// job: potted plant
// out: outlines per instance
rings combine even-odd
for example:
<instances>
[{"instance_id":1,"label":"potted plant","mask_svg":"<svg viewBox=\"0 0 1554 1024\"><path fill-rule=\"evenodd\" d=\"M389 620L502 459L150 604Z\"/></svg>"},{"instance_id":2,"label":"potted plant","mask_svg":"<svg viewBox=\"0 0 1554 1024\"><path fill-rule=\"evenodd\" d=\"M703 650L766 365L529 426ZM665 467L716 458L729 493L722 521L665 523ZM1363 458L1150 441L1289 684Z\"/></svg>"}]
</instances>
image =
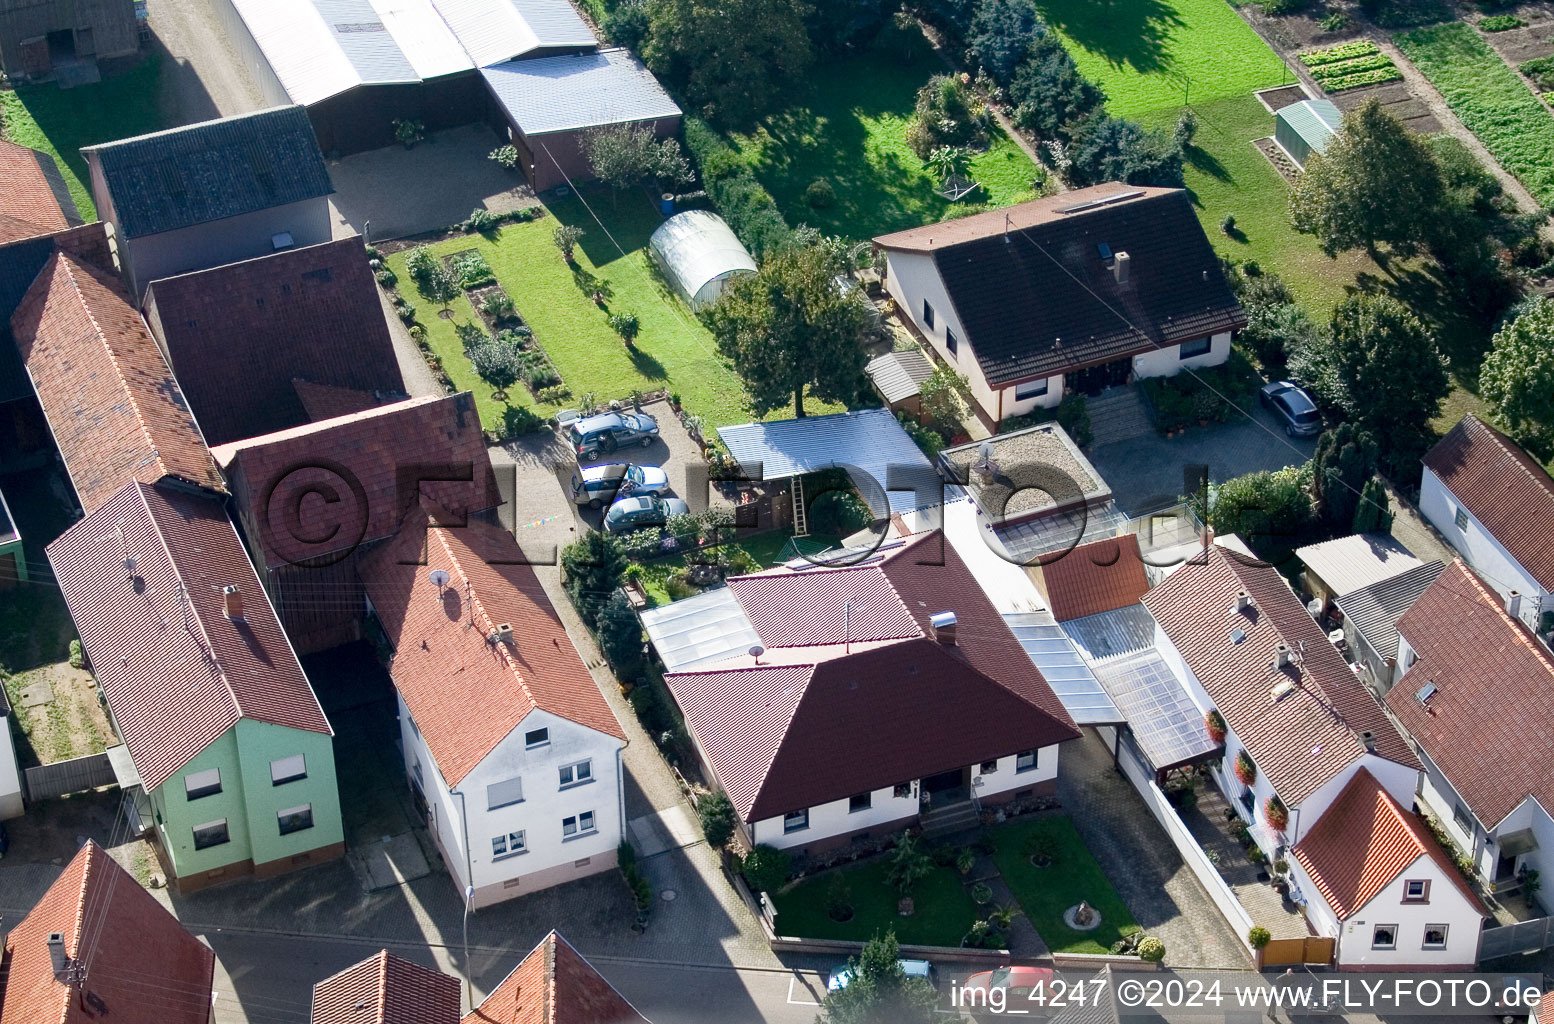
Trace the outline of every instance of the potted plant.
<instances>
[{"instance_id":1,"label":"potted plant","mask_svg":"<svg viewBox=\"0 0 1554 1024\"><path fill-rule=\"evenodd\" d=\"M411 149L418 142L425 138L424 125L421 121L408 119L397 119L392 122L392 128L396 140L403 144L405 149Z\"/></svg>"},{"instance_id":2,"label":"potted plant","mask_svg":"<svg viewBox=\"0 0 1554 1024\"><path fill-rule=\"evenodd\" d=\"M1264 816L1271 827L1280 832L1284 832L1289 823L1289 810L1278 796L1274 795L1268 798L1264 803L1263 808Z\"/></svg>"},{"instance_id":3,"label":"potted plant","mask_svg":"<svg viewBox=\"0 0 1554 1024\"><path fill-rule=\"evenodd\" d=\"M1257 968L1261 969L1262 963L1263 950L1270 943L1272 936L1268 929L1262 926L1254 926L1247 932L1247 943L1255 951Z\"/></svg>"},{"instance_id":4,"label":"potted plant","mask_svg":"<svg viewBox=\"0 0 1554 1024\"><path fill-rule=\"evenodd\" d=\"M610 325L622 339L627 348L634 348L634 338L638 335L640 328L639 318L633 313L627 312L612 314L609 318Z\"/></svg>"},{"instance_id":5,"label":"potted plant","mask_svg":"<svg viewBox=\"0 0 1554 1024\"><path fill-rule=\"evenodd\" d=\"M1257 777L1257 768L1247 752L1243 750L1236 755L1233 770L1236 778L1244 785L1249 787L1255 784Z\"/></svg>"},{"instance_id":6,"label":"potted plant","mask_svg":"<svg viewBox=\"0 0 1554 1024\"><path fill-rule=\"evenodd\" d=\"M1228 733L1228 729L1224 719L1216 709L1211 709L1204 715L1205 728L1212 741L1217 745L1223 744Z\"/></svg>"},{"instance_id":7,"label":"potted plant","mask_svg":"<svg viewBox=\"0 0 1554 1024\"><path fill-rule=\"evenodd\" d=\"M975 866L976 856L975 852L968 847L962 847L955 853L954 864L958 872L963 876L968 875Z\"/></svg>"},{"instance_id":8,"label":"potted plant","mask_svg":"<svg viewBox=\"0 0 1554 1024\"><path fill-rule=\"evenodd\" d=\"M993 894L990 886L984 883L978 883L972 887L971 892L972 897L975 903L979 905L985 905L991 901Z\"/></svg>"}]
</instances>

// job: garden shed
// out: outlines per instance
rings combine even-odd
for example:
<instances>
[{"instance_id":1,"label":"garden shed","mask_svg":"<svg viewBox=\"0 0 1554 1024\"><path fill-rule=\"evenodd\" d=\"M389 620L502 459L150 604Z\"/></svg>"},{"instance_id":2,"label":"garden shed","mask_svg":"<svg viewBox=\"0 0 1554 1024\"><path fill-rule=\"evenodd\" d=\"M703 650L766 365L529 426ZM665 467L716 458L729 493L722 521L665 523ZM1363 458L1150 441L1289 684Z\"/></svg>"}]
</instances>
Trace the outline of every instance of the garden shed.
<instances>
[{"instance_id":1,"label":"garden shed","mask_svg":"<svg viewBox=\"0 0 1554 1024\"><path fill-rule=\"evenodd\" d=\"M670 217L650 237L650 247L654 260L682 297L696 310L717 300L731 280L757 272L755 260L722 218L716 214L705 210L689 210Z\"/></svg>"},{"instance_id":2,"label":"garden shed","mask_svg":"<svg viewBox=\"0 0 1554 1024\"><path fill-rule=\"evenodd\" d=\"M1342 122L1342 114L1331 101L1323 99L1309 99L1282 108L1277 112L1275 139L1297 165L1303 169L1312 153L1322 153Z\"/></svg>"}]
</instances>

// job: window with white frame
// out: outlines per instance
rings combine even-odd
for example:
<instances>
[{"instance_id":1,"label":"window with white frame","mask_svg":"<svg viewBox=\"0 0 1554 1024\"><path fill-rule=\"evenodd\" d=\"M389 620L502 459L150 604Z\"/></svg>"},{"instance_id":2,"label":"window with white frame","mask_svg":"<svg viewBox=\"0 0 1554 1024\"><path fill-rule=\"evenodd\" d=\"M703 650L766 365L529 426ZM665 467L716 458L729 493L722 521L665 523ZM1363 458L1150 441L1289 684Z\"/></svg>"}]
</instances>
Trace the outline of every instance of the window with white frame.
<instances>
[{"instance_id":1,"label":"window with white frame","mask_svg":"<svg viewBox=\"0 0 1554 1024\"><path fill-rule=\"evenodd\" d=\"M1016 759L1016 772L1024 772L1034 770L1038 767L1039 757L1039 750L1031 750L1017 754Z\"/></svg>"},{"instance_id":2,"label":"window with white frame","mask_svg":"<svg viewBox=\"0 0 1554 1024\"><path fill-rule=\"evenodd\" d=\"M285 835L312 828L314 824L313 814L311 804L306 804L280 810L277 814L279 833Z\"/></svg>"},{"instance_id":3,"label":"window with white frame","mask_svg":"<svg viewBox=\"0 0 1554 1024\"><path fill-rule=\"evenodd\" d=\"M230 842L230 838L227 819L223 818L193 826L192 830L194 846L197 851Z\"/></svg>"},{"instance_id":4,"label":"window with white frame","mask_svg":"<svg viewBox=\"0 0 1554 1024\"><path fill-rule=\"evenodd\" d=\"M223 792L219 769L213 768L186 774L184 778L187 800L192 801Z\"/></svg>"},{"instance_id":5,"label":"window with white frame","mask_svg":"<svg viewBox=\"0 0 1554 1024\"><path fill-rule=\"evenodd\" d=\"M1047 378L1017 384L1015 390L1015 401L1021 401L1046 395L1049 390L1049 382Z\"/></svg>"},{"instance_id":6,"label":"window with white frame","mask_svg":"<svg viewBox=\"0 0 1554 1024\"><path fill-rule=\"evenodd\" d=\"M591 766L591 758L559 767L560 788L565 788L593 781Z\"/></svg>"},{"instance_id":7,"label":"window with white frame","mask_svg":"<svg viewBox=\"0 0 1554 1024\"><path fill-rule=\"evenodd\" d=\"M1427 903L1429 899L1430 881L1426 880L1415 879L1413 880L1405 880L1405 890L1403 902L1410 903Z\"/></svg>"},{"instance_id":8,"label":"window with white frame","mask_svg":"<svg viewBox=\"0 0 1554 1024\"><path fill-rule=\"evenodd\" d=\"M273 785L277 786L304 779L307 775L305 756L300 754L271 761L270 770Z\"/></svg>"},{"instance_id":9,"label":"window with white frame","mask_svg":"<svg viewBox=\"0 0 1554 1024\"><path fill-rule=\"evenodd\" d=\"M595 831L595 815L592 810L575 815L562 818L563 835L564 839L587 834Z\"/></svg>"},{"instance_id":10,"label":"window with white frame","mask_svg":"<svg viewBox=\"0 0 1554 1024\"><path fill-rule=\"evenodd\" d=\"M1397 936L1397 924L1378 924L1374 926L1372 948L1376 950L1396 950Z\"/></svg>"},{"instance_id":11,"label":"window with white frame","mask_svg":"<svg viewBox=\"0 0 1554 1024\"><path fill-rule=\"evenodd\" d=\"M872 805L872 794L866 791L865 793L857 794L849 798L849 813L853 813L870 809Z\"/></svg>"},{"instance_id":12,"label":"window with white frame","mask_svg":"<svg viewBox=\"0 0 1554 1024\"><path fill-rule=\"evenodd\" d=\"M492 810L521 802L524 800L521 776L508 779L487 785L488 810Z\"/></svg>"},{"instance_id":13,"label":"window with white frame","mask_svg":"<svg viewBox=\"0 0 1554 1024\"><path fill-rule=\"evenodd\" d=\"M493 859L501 859L526 852L526 834L524 830L519 830L492 837L492 853Z\"/></svg>"},{"instance_id":14,"label":"window with white frame","mask_svg":"<svg viewBox=\"0 0 1554 1024\"><path fill-rule=\"evenodd\" d=\"M783 817L783 829L785 834L803 830L809 828L809 813L807 809L787 813Z\"/></svg>"},{"instance_id":15,"label":"window with white frame","mask_svg":"<svg viewBox=\"0 0 1554 1024\"><path fill-rule=\"evenodd\" d=\"M1443 950L1447 947L1448 925L1443 923L1437 924L1426 924L1423 933L1422 949L1427 950Z\"/></svg>"}]
</instances>

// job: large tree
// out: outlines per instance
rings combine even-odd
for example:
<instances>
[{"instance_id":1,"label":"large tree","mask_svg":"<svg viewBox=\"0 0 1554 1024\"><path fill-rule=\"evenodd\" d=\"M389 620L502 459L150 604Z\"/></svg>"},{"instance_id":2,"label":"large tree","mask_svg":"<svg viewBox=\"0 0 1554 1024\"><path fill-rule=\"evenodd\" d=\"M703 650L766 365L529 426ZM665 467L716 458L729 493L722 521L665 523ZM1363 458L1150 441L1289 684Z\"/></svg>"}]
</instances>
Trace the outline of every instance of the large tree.
<instances>
[{"instance_id":1,"label":"large tree","mask_svg":"<svg viewBox=\"0 0 1554 1024\"><path fill-rule=\"evenodd\" d=\"M590 129L584 135L584 147L592 170L596 177L615 188L624 189L639 185L651 174L662 186L678 186L693 180L689 163L677 139L657 139L651 127L633 124L619 124Z\"/></svg>"},{"instance_id":2,"label":"large tree","mask_svg":"<svg viewBox=\"0 0 1554 1024\"><path fill-rule=\"evenodd\" d=\"M852 976L845 987L827 992L816 1024L932 1024L937 1018L935 992L925 980L907 977L900 964L900 948L893 931L869 940L856 958L849 961Z\"/></svg>"},{"instance_id":3,"label":"large tree","mask_svg":"<svg viewBox=\"0 0 1554 1024\"><path fill-rule=\"evenodd\" d=\"M758 416L792 402L795 416L804 417L804 390L824 401L847 401L854 396L867 359L862 343L870 328L870 313L859 288L843 286L837 278L846 272L836 254L823 245L792 245L768 257L758 273L739 280L727 290L707 316L720 350L744 380Z\"/></svg>"},{"instance_id":4,"label":"large tree","mask_svg":"<svg viewBox=\"0 0 1554 1024\"><path fill-rule=\"evenodd\" d=\"M968 54L998 84L1007 86L1014 76L1018 66L1037 37L1045 32L1045 28L1037 18L1034 8L1027 0L982 0L976 8L967 37Z\"/></svg>"},{"instance_id":5,"label":"large tree","mask_svg":"<svg viewBox=\"0 0 1554 1024\"><path fill-rule=\"evenodd\" d=\"M1170 137L1158 131L1146 129L1134 122L1112 117L1098 111L1072 127L1072 143L1068 151L1071 168L1069 172L1070 184L1078 187L1122 180L1128 184L1167 187L1183 185L1182 152Z\"/></svg>"},{"instance_id":6,"label":"large tree","mask_svg":"<svg viewBox=\"0 0 1554 1024\"><path fill-rule=\"evenodd\" d=\"M1333 372L1342 386L1342 401L1352 421L1375 437L1391 470L1408 469L1413 457L1423 453L1429 420L1436 415L1450 385L1445 360L1425 326L1404 305L1391 297L1362 295L1348 297L1335 308L1332 319L1330 348Z\"/></svg>"},{"instance_id":7,"label":"large tree","mask_svg":"<svg viewBox=\"0 0 1554 1024\"><path fill-rule=\"evenodd\" d=\"M1295 230L1315 236L1328 256L1360 247L1380 262L1382 243L1399 256L1416 254L1432 237L1435 219L1443 200L1443 183L1440 169L1431 148L1374 100L1349 113L1323 153L1312 155L1290 194L1292 219Z\"/></svg>"},{"instance_id":8,"label":"large tree","mask_svg":"<svg viewBox=\"0 0 1554 1024\"><path fill-rule=\"evenodd\" d=\"M649 25L641 54L651 70L677 84L708 118L726 127L749 127L765 113L787 106L814 60L814 50L805 26L812 7L803 0L649 0Z\"/></svg>"},{"instance_id":9,"label":"large tree","mask_svg":"<svg viewBox=\"0 0 1554 1024\"><path fill-rule=\"evenodd\" d=\"M1018 66L1008 87L1009 96L1015 106L1014 119L1018 125L1043 140L1067 140L1069 125L1082 121L1105 104L1105 96L1100 87L1083 76L1069 53L1051 32L1045 32L1029 45L1026 57Z\"/></svg>"},{"instance_id":10,"label":"large tree","mask_svg":"<svg viewBox=\"0 0 1554 1024\"><path fill-rule=\"evenodd\" d=\"M1335 533L1347 532L1355 518L1362 489L1375 471L1377 460L1377 446L1371 436L1350 423L1343 423L1319 438L1314 457L1313 492L1321 519Z\"/></svg>"},{"instance_id":11,"label":"large tree","mask_svg":"<svg viewBox=\"0 0 1554 1024\"><path fill-rule=\"evenodd\" d=\"M1494 335L1492 350L1483 362L1479 379L1481 396L1492 405L1497 417L1517 440L1541 459L1554 457L1554 300L1540 296L1523 304L1518 315Z\"/></svg>"}]
</instances>

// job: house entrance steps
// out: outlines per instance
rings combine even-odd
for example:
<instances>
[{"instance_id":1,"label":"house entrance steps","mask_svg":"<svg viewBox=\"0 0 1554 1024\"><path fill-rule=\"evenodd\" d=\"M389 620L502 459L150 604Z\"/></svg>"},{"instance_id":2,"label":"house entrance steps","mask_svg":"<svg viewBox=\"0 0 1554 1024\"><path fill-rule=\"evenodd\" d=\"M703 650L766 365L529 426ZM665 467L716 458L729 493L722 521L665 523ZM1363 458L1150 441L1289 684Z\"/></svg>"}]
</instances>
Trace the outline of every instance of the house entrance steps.
<instances>
[{"instance_id":1,"label":"house entrance steps","mask_svg":"<svg viewBox=\"0 0 1554 1024\"><path fill-rule=\"evenodd\" d=\"M1150 433L1154 428L1152 419L1138 387L1133 384L1109 388L1087 401L1085 408L1090 420L1092 438L1089 448L1130 439Z\"/></svg>"},{"instance_id":2,"label":"house entrance steps","mask_svg":"<svg viewBox=\"0 0 1554 1024\"><path fill-rule=\"evenodd\" d=\"M970 799L927 810L921 814L920 821L924 838L930 839L977 827L980 819L980 815L976 806Z\"/></svg>"}]
</instances>

